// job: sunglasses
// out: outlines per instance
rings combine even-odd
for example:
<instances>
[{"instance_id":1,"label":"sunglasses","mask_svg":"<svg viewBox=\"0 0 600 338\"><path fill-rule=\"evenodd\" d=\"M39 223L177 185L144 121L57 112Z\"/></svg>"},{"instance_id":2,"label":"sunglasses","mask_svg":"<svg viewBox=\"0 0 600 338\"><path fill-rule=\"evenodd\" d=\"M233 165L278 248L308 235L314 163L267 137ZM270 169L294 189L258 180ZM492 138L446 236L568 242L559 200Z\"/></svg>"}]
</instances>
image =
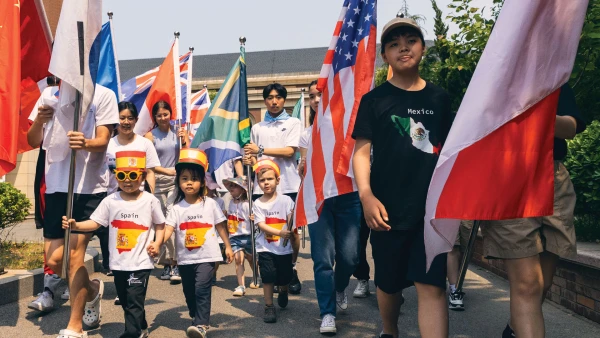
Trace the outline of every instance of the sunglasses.
<instances>
[{"instance_id":1,"label":"sunglasses","mask_svg":"<svg viewBox=\"0 0 600 338\"><path fill-rule=\"evenodd\" d=\"M139 179L142 175L143 171L115 171L115 176L118 181L126 181L124 180L128 179L131 181L135 181Z\"/></svg>"}]
</instances>

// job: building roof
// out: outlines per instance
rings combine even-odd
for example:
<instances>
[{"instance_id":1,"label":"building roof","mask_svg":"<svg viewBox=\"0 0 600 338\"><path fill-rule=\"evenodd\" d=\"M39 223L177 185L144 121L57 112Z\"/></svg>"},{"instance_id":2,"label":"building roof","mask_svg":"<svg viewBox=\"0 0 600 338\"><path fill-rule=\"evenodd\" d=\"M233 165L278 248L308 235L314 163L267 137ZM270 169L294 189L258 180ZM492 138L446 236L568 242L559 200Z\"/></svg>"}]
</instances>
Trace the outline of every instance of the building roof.
<instances>
[{"instance_id":1,"label":"building roof","mask_svg":"<svg viewBox=\"0 0 600 338\"><path fill-rule=\"evenodd\" d=\"M328 47L326 47L249 52L246 53L247 75L250 76L301 73L312 73L319 72L323 63L324 57L327 51ZM240 53L230 53L226 54L204 55L195 55L193 59L193 78L206 78L225 77L238 57ZM124 60L119 62L121 81L127 80L158 66L163 62L164 58L153 58L149 59ZM381 66L383 62L379 56L377 59L377 66ZM434 43L428 39L425 44L429 46Z\"/></svg>"}]
</instances>

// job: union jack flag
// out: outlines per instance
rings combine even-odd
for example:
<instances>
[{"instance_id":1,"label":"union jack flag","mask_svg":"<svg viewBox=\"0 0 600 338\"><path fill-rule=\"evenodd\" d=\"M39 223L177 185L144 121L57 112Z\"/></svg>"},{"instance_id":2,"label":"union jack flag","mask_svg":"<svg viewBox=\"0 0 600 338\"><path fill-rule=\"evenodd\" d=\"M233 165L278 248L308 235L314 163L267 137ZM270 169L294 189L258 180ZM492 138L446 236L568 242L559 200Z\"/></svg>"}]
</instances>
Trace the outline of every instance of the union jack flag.
<instances>
[{"instance_id":1,"label":"union jack flag","mask_svg":"<svg viewBox=\"0 0 600 338\"><path fill-rule=\"evenodd\" d=\"M147 96L159 70L160 66L121 83L122 97L120 101L127 101L132 102L140 113L147 97ZM183 115L185 118L188 104L187 99L188 73L191 74L190 67L191 58L191 52L188 52L179 58L180 66L181 87L182 99L182 107Z\"/></svg>"},{"instance_id":2,"label":"union jack flag","mask_svg":"<svg viewBox=\"0 0 600 338\"><path fill-rule=\"evenodd\" d=\"M354 126L357 111L362 96L373 88L376 54L376 0L345 0L341 13L336 25L331 43L323 64L317 86L323 95L313 125L312 136L307 155L306 175L298 195L295 216L296 225L301 226L316 222L318 218L318 211L325 199L353 192L357 190L353 175L351 163L355 143L351 136Z\"/></svg>"},{"instance_id":3,"label":"union jack flag","mask_svg":"<svg viewBox=\"0 0 600 338\"><path fill-rule=\"evenodd\" d=\"M199 127L211 103L209 95L207 88L203 88L203 89L199 91L192 94L190 100L190 108L189 121L190 125L189 132L191 139L195 135L196 131Z\"/></svg>"}]
</instances>

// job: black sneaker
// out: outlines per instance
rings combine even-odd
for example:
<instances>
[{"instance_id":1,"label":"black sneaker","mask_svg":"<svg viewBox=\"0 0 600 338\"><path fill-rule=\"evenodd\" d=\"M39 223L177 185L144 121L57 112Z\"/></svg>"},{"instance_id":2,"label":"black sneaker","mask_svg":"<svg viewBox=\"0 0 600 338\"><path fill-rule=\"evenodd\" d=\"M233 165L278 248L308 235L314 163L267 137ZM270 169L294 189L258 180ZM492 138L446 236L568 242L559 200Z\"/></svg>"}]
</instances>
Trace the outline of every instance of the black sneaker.
<instances>
[{"instance_id":1,"label":"black sneaker","mask_svg":"<svg viewBox=\"0 0 600 338\"><path fill-rule=\"evenodd\" d=\"M293 277L289 285L289 293L296 295L301 293L301 283L298 277L298 274L296 269L293 269Z\"/></svg>"},{"instance_id":2,"label":"black sneaker","mask_svg":"<svg viewBox=\"0 0 600 338\"><path fill-rule=\"evenodd\" d=\"M449 309L452 310L457 311L461 311L465 310L463 301L465 293L458 291L456 291L449 294L448 299Z\"/></svg>"},{"instance_id":3,"label":"black sneaker","mask_svg":"<svg viewBox=\"0 0 600 338\"><path fill-rule=\"evenodd\" d=\"M279 293L279 286L274 286L273 293Z\"/></svg>"},{"instance_id":4,"label":"black sneaker","mask_svg":"<svg viewBox=\"0 0 600 338\"><path fill-rule=\"evenodd\" d=\"M514 332L511 327L510 327L508 323L507 325L503 332L502 337L503 338L514 338L516 337Z\"/></svg>"},{"instance_id":5,"label":"black sneaker","mask_svg":"<svg viewBox=\"0 0 600 338\"><path fill-rule=\"evenodd\" d=\"M276 310L274 306L272 305L270 306L265 306L265 310L263 319L265 323L274 323L277 321Z\"/></svg>"},{"instance_id":6,"label":"black sneaker","mask_svg":"<svg viewBox=\"0 0 600 338\"><path fill-rule=\"evenodd\" d=\"M393 338L393 335L389 334L385 334L382 332L376 337L379 338Z\"/></svg>"},{"instance_id":7,"label":"black sneaker","mask_svg":"<svg viewBox=\"0 0 600 338\"><path fill-rule=\"evenodd\" d=\"M288 292L280 292L278 296L278 304L281 308L285 308L288 304Z\"/></svg>"}]
</instances>

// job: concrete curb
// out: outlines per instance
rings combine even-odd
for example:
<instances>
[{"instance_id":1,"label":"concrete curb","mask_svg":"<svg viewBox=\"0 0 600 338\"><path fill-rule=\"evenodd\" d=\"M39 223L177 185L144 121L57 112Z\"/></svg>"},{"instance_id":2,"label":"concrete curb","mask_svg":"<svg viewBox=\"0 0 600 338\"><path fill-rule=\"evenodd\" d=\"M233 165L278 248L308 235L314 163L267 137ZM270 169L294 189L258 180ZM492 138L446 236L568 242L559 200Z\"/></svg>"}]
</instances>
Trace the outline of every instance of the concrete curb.
<instances>
[{"instance_id":1,"label":"concrete curb","mask_svg":"<svg viewBox=\"0 0 600 338\"><path fill-rule=\"evenodd\" d=\"M7 274L0 276L0 305L6 304L19 301L21 299L34 296L43 290L44 275L43 268L31 270L6 270ZM85 267L91 275L93 272L101 270L101 265L99 262L99 252L95 249L88 247L85 258Z\"/></svg>"}]
</instances>

